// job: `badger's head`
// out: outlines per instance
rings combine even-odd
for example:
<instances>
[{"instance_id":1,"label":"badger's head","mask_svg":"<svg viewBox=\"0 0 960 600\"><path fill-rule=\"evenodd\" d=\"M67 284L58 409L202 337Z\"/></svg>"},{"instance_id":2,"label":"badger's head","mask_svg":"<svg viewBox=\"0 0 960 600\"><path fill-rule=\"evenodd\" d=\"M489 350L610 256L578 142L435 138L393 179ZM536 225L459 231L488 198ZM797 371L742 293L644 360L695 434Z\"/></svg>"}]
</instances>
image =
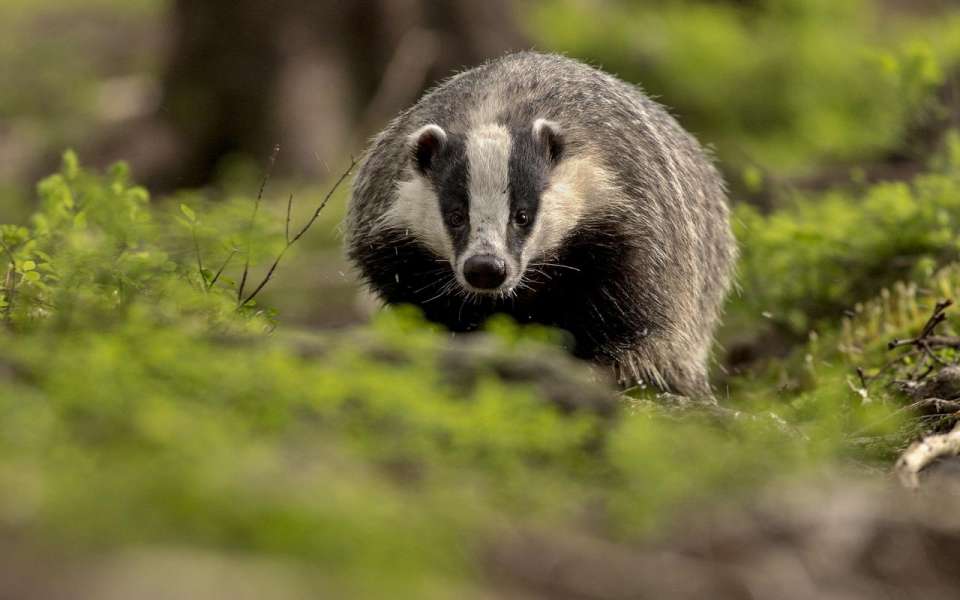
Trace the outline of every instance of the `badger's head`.
<instances>
[{"instance_id":1,"label":"badger's head","mask_svg":"<svg viewBox=\"0 0 960 600\"><path fill-rule=\"evenodd\" d=\"M563 133L557 123L537 118L525 127L512 129L500 124L483 125L462 133L447 131L437 124L427 124L414 131L407 139L410 177L399 185L397 202L392 211L394 217L402 220L413 234L449 263L463 291L504 297L520 286L526 271L553 250L576 223L580 210L580 203L572 199L570 178L576 178L575 169L562 172L568 158Z\"/></svg>"}]
</instances>

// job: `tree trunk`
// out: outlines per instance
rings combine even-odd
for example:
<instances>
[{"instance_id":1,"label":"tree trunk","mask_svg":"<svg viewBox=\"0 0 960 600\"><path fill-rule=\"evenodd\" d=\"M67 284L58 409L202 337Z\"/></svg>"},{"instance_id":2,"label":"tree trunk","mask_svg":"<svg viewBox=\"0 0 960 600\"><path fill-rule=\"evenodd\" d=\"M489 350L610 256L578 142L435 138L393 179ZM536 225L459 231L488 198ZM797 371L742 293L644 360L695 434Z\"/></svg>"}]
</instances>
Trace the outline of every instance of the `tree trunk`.
<instances>
[{"instance_id":1,"label":"tree trunk","mask_svg":"<svg viewBox=\"0 0 960 600\"><path fill-rule=\"evenodd\" d=\"M159 189L199 185L209 180L222 158L236 154L263 159L278 142L284 148L277 168L308 177L325 175L324 164L359 150L364 140L400 109L413 102L424 89L453 72L527 44L514 18L515 5L508 0L366 0L345 2L330 0L176 0L172 8L173 45L163 80L163 99L158 117L170 143L156 145L162 156L131 152L139 178Z\"/></svg>"}]
</instances>

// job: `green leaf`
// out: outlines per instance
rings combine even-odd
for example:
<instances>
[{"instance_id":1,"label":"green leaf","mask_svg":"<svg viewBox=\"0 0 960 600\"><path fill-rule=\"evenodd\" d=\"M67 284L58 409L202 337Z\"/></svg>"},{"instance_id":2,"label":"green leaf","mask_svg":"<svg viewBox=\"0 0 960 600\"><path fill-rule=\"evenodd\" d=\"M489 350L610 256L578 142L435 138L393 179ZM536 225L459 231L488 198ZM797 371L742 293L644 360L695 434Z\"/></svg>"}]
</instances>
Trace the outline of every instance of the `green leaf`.
<instances>
[{"instance_id":1,"label":"green leaf","mask_svg":"<svg viewBox=\"0 0 960 600\"><path fill-rule=\"evenodd\" d=\"M35 271L28 271L23 274L23 280L30 283L36 283L40 281L41 277L39 273Z\"/></svg>"},{"instance_id":2,"label":"green leaf","mask_svg":"<svg viewBox=\"0 0 960 600\"><path fill-rule=\"evenodd\" d=\"M65 177L69 180L74 180L79 176L80 168L78 156L73 150L69 150L64 153L62 161L62 171Z\"/></svg>"},{"instance_id":3,"label":"green leaf","mask_svg":"<svg viewBox=\"0 0 960 600\"><path fill-rule=\"evenodd\" d=\"M25 272L34 271L37 267L35 261L31 260L25 260L21 265L21 270Z\"/></svg>"},{"instance_id":4,"label":"green leaf","mask_svg":"<svg viewBox=\"0 0 960 600\"><path fill-rule=\"evenodd\" d=\"M180 206L181 211L187 218L191 223L196 223L196 216L194 211L190 207L183 203L181 203Z\"/></svg>"}]
</instances>

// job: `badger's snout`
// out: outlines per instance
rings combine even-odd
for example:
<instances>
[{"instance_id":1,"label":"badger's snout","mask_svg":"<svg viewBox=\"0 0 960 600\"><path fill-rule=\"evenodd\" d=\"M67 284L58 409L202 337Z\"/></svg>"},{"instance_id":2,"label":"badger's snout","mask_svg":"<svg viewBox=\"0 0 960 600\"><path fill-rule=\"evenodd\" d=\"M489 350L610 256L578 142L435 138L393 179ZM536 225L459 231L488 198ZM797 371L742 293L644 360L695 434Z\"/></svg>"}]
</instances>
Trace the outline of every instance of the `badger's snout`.
<instances>
[{"instance_id":1,"label":"badger's snout","mask_svg":"<svg viewBox=\"0 0 960 600\"><path fill-rule=\"evenodd\" d=\"M465 261L463 269L463 277L469 285L479 290L496 290L503 284L507 277L507 268L506 261L494 255L488 254L480 254L470 257Z\"/></svg>"}]
</instances>

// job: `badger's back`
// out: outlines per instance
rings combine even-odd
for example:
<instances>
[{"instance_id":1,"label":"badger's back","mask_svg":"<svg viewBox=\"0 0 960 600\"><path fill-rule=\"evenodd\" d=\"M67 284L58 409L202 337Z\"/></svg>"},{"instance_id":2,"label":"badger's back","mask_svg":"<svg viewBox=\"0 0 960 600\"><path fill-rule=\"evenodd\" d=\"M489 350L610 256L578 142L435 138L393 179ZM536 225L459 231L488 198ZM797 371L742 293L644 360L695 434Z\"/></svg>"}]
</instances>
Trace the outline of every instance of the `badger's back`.
<instances>
[{"instance_id":1,"label":"badger's back","mask_svg":"<svg viewBox=\"0 0 960 600\"><path fill-rule=\"evenodd\" d=\"M384 217L396 204L398 184L410 178L408 135L429 123L449 131L467 131L494 122L516 131L541 118L558 123L563 133L565 185L584 185L576 206L565 207L577 223L563 236L563 243L540 262L545 276L536 290L517 293L510 301L485 301L465 307L457 297L446 304L460 316L445 315L440 306L423 306L429 315L458 329L456 321L478 321L493 311L506 311L523 321L545 322L572 330L581 355L614 365L625 382L645 381L686 393L706 393L707 356L735 256L722 180L698 143L660 106L636 87L577 61L553 55L519 52L452 77L424 96L415 106L400 115L375 139L356 177L347 220L348 252L369 283L387 301L408 301L424 305L423 299L392 294L376 271L390 258L383 251L391 246L398 258L412 246L418 253L416 234L407 239L395 228L383 227ZM415 258L388 265L410 279L405 267L419 264Z\"/></svg>"}]
</instances>

